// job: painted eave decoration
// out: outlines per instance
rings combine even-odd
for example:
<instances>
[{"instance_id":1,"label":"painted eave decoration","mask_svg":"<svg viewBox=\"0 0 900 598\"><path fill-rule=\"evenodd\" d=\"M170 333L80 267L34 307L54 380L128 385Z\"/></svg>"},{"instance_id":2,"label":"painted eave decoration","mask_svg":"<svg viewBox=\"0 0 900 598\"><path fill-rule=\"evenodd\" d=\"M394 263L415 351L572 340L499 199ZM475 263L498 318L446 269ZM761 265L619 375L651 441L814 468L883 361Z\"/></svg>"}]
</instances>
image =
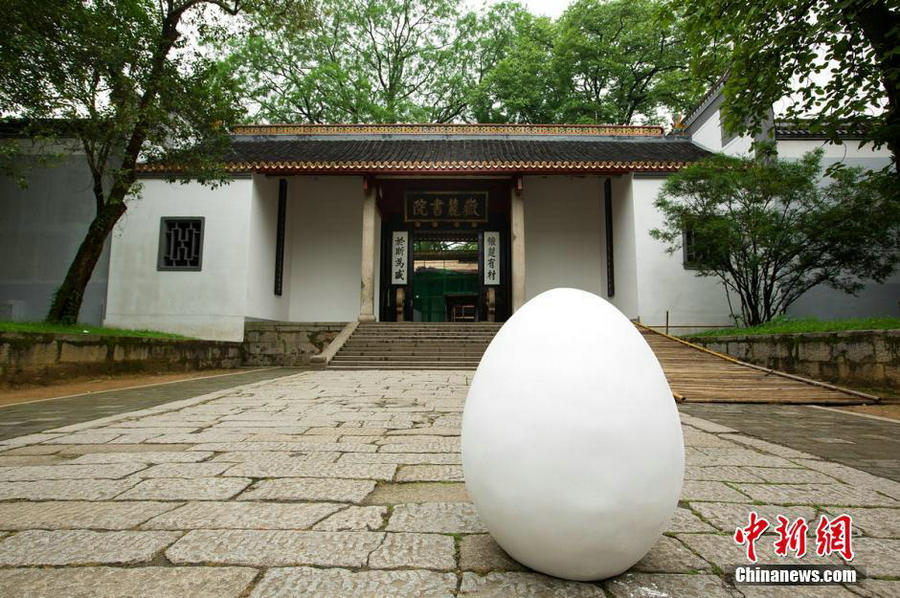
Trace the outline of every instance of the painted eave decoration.
<instances>
[{"instance_id":1,"label":"painted eave decoration","mask_svg":"<svg viewBox=\"0 0 900 598\"><path fill-rule=\"evenodd\" d=\"M556 174L581 173L669 172L678 170L709 154L688 139L665 135L660 126L587 125L430 124L420 125L382 125L256 125L237 127L233 130L232 146L225 158L225 170L230 173L307 174L342 174L381 173L401 174L434 173L444 174L545 173ZM138 167L143 174L177 172L177 166L169 164L143 164Z\"/></svg>"}]
</instances>

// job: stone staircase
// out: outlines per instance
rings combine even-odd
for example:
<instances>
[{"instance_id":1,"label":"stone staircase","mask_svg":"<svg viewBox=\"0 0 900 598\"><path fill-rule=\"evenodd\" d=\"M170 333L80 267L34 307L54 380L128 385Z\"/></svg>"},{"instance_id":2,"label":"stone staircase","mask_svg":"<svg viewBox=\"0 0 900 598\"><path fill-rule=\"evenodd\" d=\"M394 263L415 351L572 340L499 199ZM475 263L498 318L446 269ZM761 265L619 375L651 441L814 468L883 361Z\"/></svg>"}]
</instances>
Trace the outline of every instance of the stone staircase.
<instances>
[{"instance_id":1,"label":"stone staircase","mask_svg":"<svg viewBox=\"0 0 900 598\"><path fill-rule=\"evenodd\" d=\"M329 363L328 369L475 369L488 345L502 324L485 322L473 323L410 323L374 322L361 323Z\"/></svg>"}]
</instances>

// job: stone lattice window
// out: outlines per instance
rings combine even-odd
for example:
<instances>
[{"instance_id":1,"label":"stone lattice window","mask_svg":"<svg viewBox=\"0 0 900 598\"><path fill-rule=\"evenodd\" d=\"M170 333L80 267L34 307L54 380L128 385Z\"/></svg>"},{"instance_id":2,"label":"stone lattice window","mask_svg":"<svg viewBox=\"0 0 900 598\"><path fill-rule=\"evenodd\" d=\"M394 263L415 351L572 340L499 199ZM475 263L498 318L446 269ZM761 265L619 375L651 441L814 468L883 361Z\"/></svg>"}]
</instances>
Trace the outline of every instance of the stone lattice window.
<instances>
[{"instance_id":1,"label":"stone lattice window","mask_svg":"<svg viewBox=\"0 0 900 598\"><path fill-rule=\"evenodd\" d=\"M204 221L203 217L177 218L163 217L161 221L160 240L158 263L158 270L174 270L199 271L202 267L202 256Z\"/></svg>"}]
</instances>

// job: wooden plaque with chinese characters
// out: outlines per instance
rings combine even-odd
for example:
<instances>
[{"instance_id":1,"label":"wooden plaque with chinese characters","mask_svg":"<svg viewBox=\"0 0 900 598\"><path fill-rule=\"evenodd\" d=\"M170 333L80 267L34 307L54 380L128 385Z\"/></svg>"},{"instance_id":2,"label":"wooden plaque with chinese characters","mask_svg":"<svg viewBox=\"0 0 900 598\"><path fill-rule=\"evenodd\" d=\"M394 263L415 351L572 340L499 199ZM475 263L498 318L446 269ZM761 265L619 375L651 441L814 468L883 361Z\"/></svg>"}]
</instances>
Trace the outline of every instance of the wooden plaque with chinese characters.
<instances>
[{"instance_id":1,"label":"wooden plaque with chinese characters","mask_svg":"<svg viewBox=\"0 0 900 598\"><path fill-rule=\"evenodd\" d=\"M483 237L483 247L482 254L483 260L482 269L484 277L483 284L487 286L495 286L500 285L500 233L495 231L485 231Z\"/></svg>"},{"instance_id":2,"label":"wooden plaque with chinese characters","mask_svg":"<svg viewBox=\"0 0 900 598\"><path fill-rule=\"evenodd\" d=\"M488 219L488 191L409 191L404 194L404 218L406 222L449 223L486 223Z\"/></svg>"},{"instance_id":3,"label":"wooden plaque with chinese characters","mask_svg":"<svg viewBox=\"0 0 900 598\"><path fill-rule=\"evenodd\" d=\"M404 285L408 284L409 235L408 231L394 231L392 236L391 253L391 285Z\"/></svg>"}]
</instances>

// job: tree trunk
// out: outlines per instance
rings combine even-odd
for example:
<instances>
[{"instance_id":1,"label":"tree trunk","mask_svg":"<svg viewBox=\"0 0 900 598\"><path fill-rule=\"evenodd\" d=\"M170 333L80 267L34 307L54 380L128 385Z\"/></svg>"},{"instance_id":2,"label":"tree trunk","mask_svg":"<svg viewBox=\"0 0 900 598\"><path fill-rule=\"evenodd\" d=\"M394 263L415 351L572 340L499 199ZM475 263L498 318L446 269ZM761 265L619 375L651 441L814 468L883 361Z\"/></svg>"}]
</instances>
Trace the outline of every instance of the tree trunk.
<instances>
[{"instance_id":1,"label":"tree trunk","mask_svg":"<svg viewBox=\"0 0 900 598\"><path fill-rule=\"evenodd\" d=\"M115 224L126 210L124 202L118 201L113 203L107 203L93 220L61 285L55 293L46 321L68 324L73 324L77 322L86 287L102 252L104 244Z\"/></svg>"}]
</instances>

